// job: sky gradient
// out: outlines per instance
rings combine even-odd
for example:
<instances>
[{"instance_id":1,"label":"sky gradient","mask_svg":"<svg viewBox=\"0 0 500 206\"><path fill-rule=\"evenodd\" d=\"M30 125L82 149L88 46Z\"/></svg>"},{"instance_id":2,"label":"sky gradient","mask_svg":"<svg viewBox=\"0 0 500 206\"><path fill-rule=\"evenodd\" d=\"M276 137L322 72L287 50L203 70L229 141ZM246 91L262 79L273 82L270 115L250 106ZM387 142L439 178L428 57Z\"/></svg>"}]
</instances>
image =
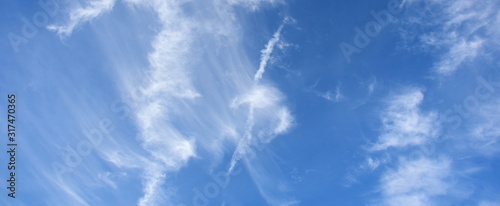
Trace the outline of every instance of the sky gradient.
<instances>
[{"instance_id":1,"label":"sky gradient","mask_svg":"<svg viewBox=\"0 0 500 206\"><path fill-rule=\"evenodd\" d=\"M7 94L16 94L17 164L16 199L8 197L7 182L2 180L0 205L62 205L167 205L180 206L205 205L228 206L268 205L274 206L391 205L459 205L500 206L500 1L440 0L327 1L322 0L41 0L28 2L2 1L0 9L2 24L0 87L2 113L7 116ZM7 152L0 156L0 180L9 179ZM7 150L7 138L0 138L1 150Z\"/></svg>"}]
</instances>

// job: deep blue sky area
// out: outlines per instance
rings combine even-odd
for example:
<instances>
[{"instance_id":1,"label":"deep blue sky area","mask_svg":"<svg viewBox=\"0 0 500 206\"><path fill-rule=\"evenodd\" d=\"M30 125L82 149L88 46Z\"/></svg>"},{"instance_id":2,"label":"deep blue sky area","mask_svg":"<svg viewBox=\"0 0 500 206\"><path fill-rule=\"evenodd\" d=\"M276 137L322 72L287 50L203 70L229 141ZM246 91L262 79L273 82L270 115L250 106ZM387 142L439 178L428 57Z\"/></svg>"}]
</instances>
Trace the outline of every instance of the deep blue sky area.
<instances>
[{"instance_id":1,"label":"deep blue sky area","mask_svg":"<svg viewBox=\"0 0 500 206\"><path fill-rule=\"evenodd\" d=\"M1 34L0 49L0 110L2 114L0 151L15 150L15 169L10 168L13 153L2 152L0 162L0 205L90 205L255 206L410 205L461 205L500 206L500 148L500 61L500 4L497 0L473 1L408 0L358 1L254 0L212 0L200 2L188 0L42 0L29 2L7 1L0 3Z\"/></svg>"}]
</instances>

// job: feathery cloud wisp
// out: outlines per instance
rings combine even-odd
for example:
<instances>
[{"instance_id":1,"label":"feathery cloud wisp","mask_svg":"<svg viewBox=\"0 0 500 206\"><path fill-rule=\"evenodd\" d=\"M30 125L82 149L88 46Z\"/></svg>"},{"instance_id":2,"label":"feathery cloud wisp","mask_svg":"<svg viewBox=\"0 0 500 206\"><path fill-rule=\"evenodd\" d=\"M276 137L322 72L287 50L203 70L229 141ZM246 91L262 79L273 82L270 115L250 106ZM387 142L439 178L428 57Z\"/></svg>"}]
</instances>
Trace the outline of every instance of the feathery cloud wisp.
<instances>
[{"instance_id":1,"label":"feathery cloud wisp","mask_svg":"<svg viewBox=\"0 0 500 206\"><path fill-rule=\"evenodd\" d=\"M421 90L416 88L410 88L408 91L394 96L389 99L387 108L381 113L382 127L382 133L379 137L378 141L371 148L372 151L377 151L384 150L391 147L401 148L412 145L420 145L435 137L439 134L438 120L437 113L433 112L426 113L421 111L419 107L423 100L424 96Z\"/></svg>"},{"instance_id":2,"label":"feathery cloud wisp","mask_svg":"<svg viewBox=\"0 0 500 206\"><path fill-rule=\"evenodd\" d=\"M88 6L84 7L79 7L71 11L69 18L69 22L67 24L58 26L54 25L47 25L47 29L51 30L56 31L58 35L63 36L70 36L73 31L81 24L88 22L96 18L102 14L112 9L114 5L116 0L96 0L88 2Z\"/></svg>"}]
</instances>

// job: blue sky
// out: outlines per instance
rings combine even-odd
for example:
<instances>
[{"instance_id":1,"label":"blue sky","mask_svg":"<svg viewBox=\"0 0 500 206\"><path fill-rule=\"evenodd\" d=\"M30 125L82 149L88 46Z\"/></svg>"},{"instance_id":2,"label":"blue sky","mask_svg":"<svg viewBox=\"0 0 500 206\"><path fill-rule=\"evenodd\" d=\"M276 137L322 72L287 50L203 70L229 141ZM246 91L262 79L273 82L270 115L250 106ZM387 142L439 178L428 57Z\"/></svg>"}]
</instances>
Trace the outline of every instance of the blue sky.
<instances>
[{"instance_id":1,"label":"blue sky","mask_svg":"<svg viewBox=\"0 0 500 206\"><path fill-rule=\"evenodd\" d=\"M17 187L15 199L8 197L7 182L2 183L0 205L173 205L177 206L206 205L228 206L249 205L293 206L370 205L467 205L490 206L500 205L500 94L500 2L493 0L476 1L412 0L357 1L213 0L201 1L179 0L42 0L29 2L7 1L1 2L2 32L0 76L3 114L7 115L7 94L15 93L17 98ZM6 153L0 156L1 179L8 179ZM1 138L2 150L7 150L7 138Z\"/></svg>"}]
</instances>

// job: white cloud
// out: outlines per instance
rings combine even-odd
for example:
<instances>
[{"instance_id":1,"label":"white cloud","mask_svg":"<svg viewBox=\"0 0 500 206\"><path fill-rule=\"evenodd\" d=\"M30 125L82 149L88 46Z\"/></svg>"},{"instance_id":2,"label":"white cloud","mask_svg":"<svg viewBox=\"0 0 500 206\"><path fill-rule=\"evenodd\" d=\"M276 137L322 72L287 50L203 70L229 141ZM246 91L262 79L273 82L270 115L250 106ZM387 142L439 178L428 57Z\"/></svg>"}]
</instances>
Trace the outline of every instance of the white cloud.
<instances>
[{"instance_id":1,"label":"white cloud","mask_svg":"<svg viewBox=\"0 0 500 206\"><path fill-rule=\"evenodd\" d=\"M255 124L254 116L259 115L263 121L277 119L279 124L272 126L275 128L266 129L258 131L260 143L269 143L275 136L286 132L291 126L293 119L288 109L282 105L283 95L276 89L270 86L261 84L260 81L276 44L280 42L280 37L284 24L288 22L290 18L287 17L277 30L261 52L261 57L259 67L254 76L254 86L249 92L242 97L238 97L233 100L231 106L233 109L245 104L248 106L248 116L246 124L246 129L242 139L238 143L237 147L232 157L228 173L231 173L237 162L244 157L247 152L250 148L252 142L254 130L259 130L254 128ZM260 114L258 110L264 110Z\"/></svg>"},{"instance_id":2,"label":"white cloud","mask_svg":"<svg viewBox=\"0 0 500 206\"><path fill-rule=\"evenodd\" d=\"M151 164L149 165L145 165L151 168L145 170L145 173L143 179L143 183L144 187L143 189L144 195L139 199L138 204L140 206L158 205L158 202L164 202L168 198L161 187L164 183L166 174L162 166L155 164Z\"/></svg>"},{"instance_id":3,"label":"white cloud","mask_svg":"<svg viewBox=\"0 0 500 206\"><path fill-rule=\"evenodd\" d=\"M88 5L84 7L78 6L78 8L73 9L70 13L69 19L67 24L58 26L54 25L49 25L47 28L50 30L56 31L60 36L69 36L74 30L79 25L88 22L106 12L111 10L115 4L115 0L93 0L88 2Z\"/></svg>"},{"instance_id":4,"label":"white cloud","mask_svg":"<svg viewBox=\"0 0 500 206\"><path fill-rule=\"evenodd\" d=\"M419 105L422 103L424 96L421 90L417 88L411 88L401 94L394 95L389 98L387 108L383 110L380 116L382 123L382 130L377 142L371 147L371 151L377 151L384 150L390 147L401 148L423 144L438 135L440 130L436 112L422 112Z\"/></svg>"},{"instance_id":5,"label":"white cloud","mask_svg":"<svg viewBox=\"0 0 500 206\"><path fill-rule=\"evenodd\" d=\"M173 125L171 121L172 111L176 106L176 101L193 100L200 96L196 91L189 76L189 71L186 66L192 46L192 30L195 24L179 15L176 2L152 1L152 6L160 21L162 30L156 35L152 43L154 49L148 54L149 66L148 75L142 81L141 86L143 95L134 99L132 103L137 106L134 113L140 134L139 139L144 149L154 158L149 166L145 167L143 179L144 186L143 190L144 194L139 201L138 205L155 205L168 199L161 188L165 180L166 172L176 171L185 165L190 158L195 156L195 141L187 138L185 134ZM135 92L133 89L130 93Z\"/></svg>"},{"instance_id":6,"label":"white cloud","mask_svg":"<svg viewBox=\"0 0 500 206\"><path fill-rule=\"evenodd\" d=\"M398 206L403 205L414 205L416 206L425 205L429 206L434 205L439 205L435 198L444 195L448 195L451 189L454 185L452 182L452 171L451 160L444 158L435 160L424 158L417 160L410 160L402 159L397 169L385 173L381 179L381 191L382 195L381 204Z\"/></svg>"},{"instance_id":7,"label":"white cloud","mask_svg":"<svg viewBox=\"0 0 500 206\"><path fill-rule=\"evenodd\" d=\"M258 71L257 72L254 77L254 81L258 82L262 77L263 73L264 73L269 60L270 60L271 56L271 55L276 44L280 41L280 37L282 29L283 29L284 25L282 24L274 34L272 39L270 39L265 47L266 48L261 51L261 59Z\"/></svg>"},{"instance_id":8,"label":"white cloud","mask_svg":"<svg viewBox=\"0 0 500 206\"><path fill-rule=\"evenodd\" d=\"M376 169L382 164L386 162L386 160L384 159L380 159L369 157L367 157L364 164L361 165L361 169L363 169L367 170L372 171Z\"/></svg>"},{"instance_id":9,"label":"white cloud","mask_svg":"<svg viewBox=\"0 0 500 206\"><path fill-rule=\"evenodd\" d=\"M271 107L282 101L283 98L281 93L277 89L267 86L260 85L256 85L255 87L242 97L238 97L233 100L231 107L236 108L244 104L250 105L254 108L266 108Z\"/></svg>"},{"instance_id":10,"label":"white cloud","mask_svg":"<svg viewBox=\"0 0 500 206\"><path fill-rule=\"evenodd\" d=\"M236 149L231 159L230 167L227 172L231 173L238 161L244 157L252 145L255 144L269 143L276 136L287 132L292 125L293 118L287 107L283 106L283 95L276 89L272 87L259 84L257 84L249 93L234 99L231 105L232 108L237 109L243 106L248 106L248 116L243 136L239 141ZM256 135L259 139L253 139ZM255 121L256 118L260 121Z\"/></svg>"},{"instance_id":11,"label":"white cloud","mask_svg":"<svg viewBox=\"0 0 500 206\"><path fill-rule=\"evenodd\" d=\"M277 115L278 123L273 132L276 135L282 134L287 132L291 127L293 121L293 117L288 109L289 108L283 107L279 110L278 109Z\"/></svg>"},{"instance_id":12,"label":"white cloud","mask_svg":"<svg viewBox=\"0 0 500 206\"><path fill-rule=\"evenodd\" d=\"M244 6L248 8L253 10L257 10L258 8L264 4L276 4L283 3L283 0L225 0L227 1L231 4Z\"/></svg>"},{"instance_id":13,"label":"white cloud","mask_svg":"<svg viewBox=\"0 0 500 206\"><path fill-rule=\"evenodd\" d=\"M497 1L491 0L485 0L480 3L467 0L450 1L436 0L430 1L414 0L405 2L410 11L403 22L408 25L401 33L404 40L411 42L415 40L420 41L419 47L427 49L430 48L440 52L439 56L434 65L434 69L438 74L445 75L451 74L455 71L462 65L467 62L473 61L476 57L484 54L484 48L490 44L498 44L497 19L499 12L500 5Z\"/></svg>"},{"instance_id":14,"label":"white cloud","mask_svg":"<svg viewBox=\"0 0 500 206\"><path fill-rule=\"evenodd\" d=\"M445 203L460 202L479 191L469 186L469 175L480 173L485 167L470 160L476 157L486 157L498 154L498 143L500 132L498 128L499 117L498 99L478 104L477 108L471 111L470 122L464 120L463 129L449 134L453 136L446 144L448 148L442 150L436 149L429 153L422 148L423 144L430 141L440 135L440 124L434 112L425 112L420 109L424 96L421 90L413 88L389 98L387 107L382 113L382 132L376 144L371 147L371 152L383 152L391 157L398 157L399 161L394 169L388 169L381 177L379 191L381 196L375 204L384 205L441 205ZM366 170L373 170L383 164L390 168L391 164L369 156L360 167ZM388 150L389 147L416 149L408 154L406 150ZM412 161L404 156L412 157L417 153L418 159ZM437 142L430 142L431 147L441 147ZM456 157L452 162L450 156Z\"/></svg>"},{"instance_id":15,"label":"white cloud","mask_svg":"<svg viewBox=\"0 0 500 206\"><path fill-rule=\"evenodd\" d=\"M435 66L436 71L441 74L450 74L454 71L463 63L468 60L474 59L478 54L483 44L483 40L462 40L464 39L458 41L453 45L449 49L448 53L442 56L441 59Z\"/></svg>"},{"instance_id":16,"label":"white cloud","mask_svg":"<svg viewBox=\"0 0 500 206\"><path fill-rule=\"evenodd\" d=\"M265 70L274 47L279 46L283 25L291 21L288 17L263 49L257 74L242 45L241 30L231 5L242 5L250 9L255 9L266 3L275 4L280 1L228 1L213 1L201 2L190 1L130 0L126 3L138 5L138 9L154 11L158 26L158 30L151 41L151 51L147 54L139 53L135 51L121 51L121 55L130 55L124 58L111 52L107 57L115 61L114 68L119 79L115 80L126 98L138 135L124 134L115 139L116 144L100 151L103 158L121 169L142 169L143 196L138 200L138 205L157 205L170 203L171 186L167 181L169 175L180 170L201 150L210 153L203 160L219 163L226 151L233 149L227 146L229 142L236 145L232 161L236 162L238 154L246 154L245 150L257 143L266 145L277 136L286 133L292 126L293 116L285 103L285 96L273 86L259 83ZM88 7L71 10L69 21L61 26L50 26L61 35L69 35L80 25L93 19L113 8L114 1L101 1L102 4L90 3ZM95 31L102 45L112 52L118 49L107 43L115 31ZM119 138L136 139L144 151L129 150L132 143L121 143ZM142 67L134 66L138 55L147 57L147 64ZM287 198L284 193L265 196L271 201L276 198ZM129 27L128 22L119 22L117 26ZM262 168L271 174L277 173L275 169ZM184 12L187 7L200 12Z\"/></svg>"}]
</instances>

